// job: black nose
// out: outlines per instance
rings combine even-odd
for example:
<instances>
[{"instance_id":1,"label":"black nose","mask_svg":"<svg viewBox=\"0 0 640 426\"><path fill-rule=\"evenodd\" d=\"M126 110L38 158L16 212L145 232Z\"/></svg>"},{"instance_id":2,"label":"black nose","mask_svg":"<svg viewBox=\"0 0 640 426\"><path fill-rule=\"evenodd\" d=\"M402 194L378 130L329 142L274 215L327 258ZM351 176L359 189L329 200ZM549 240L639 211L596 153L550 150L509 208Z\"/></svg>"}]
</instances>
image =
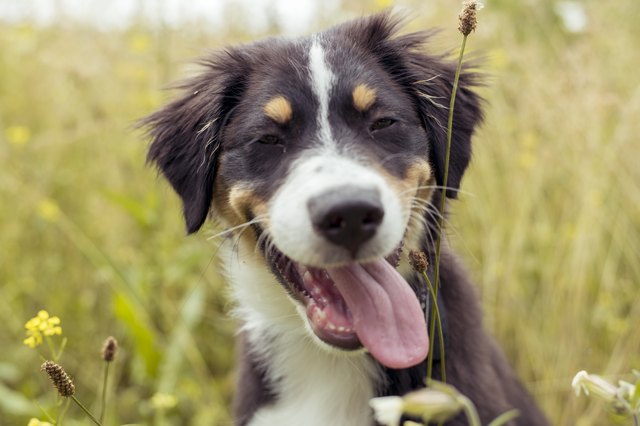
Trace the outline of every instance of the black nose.
<instances>
[{"instance_id":1,"label":"black nose","mask_svg":"<svg viewBox=\"0 0 640 426\"><path fill-rule=\"evenodd\" d=\"M331 242L347 249L354 256L362 244L374 236L384 216L384 210L377 190L360 188L353 186L344 186L314 197L309 200L307 205L311 220L316 232Z\"/></svg>"}]
</instances>

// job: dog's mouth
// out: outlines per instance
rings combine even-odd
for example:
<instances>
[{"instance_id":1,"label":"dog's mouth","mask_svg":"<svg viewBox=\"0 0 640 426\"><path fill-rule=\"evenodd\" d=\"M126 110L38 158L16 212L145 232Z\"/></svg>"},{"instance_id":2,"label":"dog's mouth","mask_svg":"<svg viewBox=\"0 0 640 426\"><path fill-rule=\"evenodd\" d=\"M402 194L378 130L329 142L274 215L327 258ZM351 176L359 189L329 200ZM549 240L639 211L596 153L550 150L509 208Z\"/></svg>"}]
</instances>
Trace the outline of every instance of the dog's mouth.
<instances>
[{"instance_id":1,"label":"dog's mouth","mask_svg":"<svg viewBox=\"0 0 640 426\"><path fill-rule=\"evenodd\" d=\"M382 364L390 368L406 368L417 364L426 358L429 346L425 317L415 293L407 282L395 269L399 258L399 249L390 256L365 263L355 263L323 269L303 265L292 260L276 249L272 247L267 255L274 269L278 273L291 295L305 307L308 322L316 336L329 345L346 350L358 349L363 346Z\"/></svg>"}]
</instances>

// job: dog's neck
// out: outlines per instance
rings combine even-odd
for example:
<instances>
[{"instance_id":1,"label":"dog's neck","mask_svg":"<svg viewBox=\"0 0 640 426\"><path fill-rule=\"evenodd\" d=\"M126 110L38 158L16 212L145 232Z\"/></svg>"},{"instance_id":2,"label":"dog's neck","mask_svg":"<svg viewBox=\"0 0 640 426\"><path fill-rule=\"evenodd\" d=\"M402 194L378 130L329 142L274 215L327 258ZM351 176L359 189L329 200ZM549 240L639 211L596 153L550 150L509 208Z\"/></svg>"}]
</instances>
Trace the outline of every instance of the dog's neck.
<instances>
[{"instance_id":1,"label":"dog's neck","mask_svg":"<svg viewBox=\"0 0 640 426\"><path fill-rule=\"evenodd\" d=\"M274 402L259 409L248 424L252 426L287 424L321 425L340 424L359 426L370 426L373 422L371 414L367 408L369 399L373 397L383 375L379 365L363 351L345 352L319 346L307 329L307 322L299 312L261 259L261 255L244 243L232 247L232 243L223 254L227 277L236 303L235 313L241 322L251 355L265 371L269 387L274 396Z\"/></svg>"}]
</instances>

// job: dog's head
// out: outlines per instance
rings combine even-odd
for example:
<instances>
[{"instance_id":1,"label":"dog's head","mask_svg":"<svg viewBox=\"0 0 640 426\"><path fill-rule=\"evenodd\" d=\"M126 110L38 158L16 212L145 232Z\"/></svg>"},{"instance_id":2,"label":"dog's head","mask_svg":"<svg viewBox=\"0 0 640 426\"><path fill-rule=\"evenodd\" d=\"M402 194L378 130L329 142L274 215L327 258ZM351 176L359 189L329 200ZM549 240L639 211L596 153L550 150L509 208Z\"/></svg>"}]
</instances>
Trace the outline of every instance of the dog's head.
<instances>
[{"instance_id":1,"label":"dog's head","mask_svg":"<svg viewBox=\"0 0 640 426\"><path fill-rule=\"evenodd\" d=\"M230 228L251 222L254 233L253 237L264 258L293 302L305 308L306 318L317 338L335 347L350 349L365 346L380 362L395 369L415 364L425 358L428 345L423 313L413 291L392 265L404 240L417 247L434 213L426 210L434 193L454 198L471 154L470 138L480 118L479 99L470 89L473 76L463 73L456 103L447 190L441 190L444 178L447 118L455 67L441 57L419 52L428 34L395 35L400 20L386 13L341 25L310 37L291 40L273 39L226 50L206 59L204 72L183 84L186 94L146 119L152 140L149 156L182 198L188 233L197 231L210 213Z\"/></svg>"}]
</instances>

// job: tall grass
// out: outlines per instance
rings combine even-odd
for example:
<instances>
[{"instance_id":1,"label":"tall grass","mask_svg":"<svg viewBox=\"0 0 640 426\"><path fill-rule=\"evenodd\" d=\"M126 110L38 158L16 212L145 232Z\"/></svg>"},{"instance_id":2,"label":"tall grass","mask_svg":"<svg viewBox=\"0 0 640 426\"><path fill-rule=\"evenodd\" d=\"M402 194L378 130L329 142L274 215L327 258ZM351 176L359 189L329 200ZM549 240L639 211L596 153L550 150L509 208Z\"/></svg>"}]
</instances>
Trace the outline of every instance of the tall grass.
<instances>
[{"instance_id":1,"label":"tall grass","mask_svg":"<svg viewBox=\"0 0 640 426\"><path fill-rule=\"evenodd\" d=\"M587 7L591 21L587 34L564 34L549 5L534 7L509 5L487 14L495 28L487 38L493 49L493 81L486 94L490 104L487 122L476 143L476 161L463 186L475 196L462 198L455 218L460 237L457 246L469 256L487 311L487 319L523 375L531 380L531 388L557 424L603 424L603 416L596 404L586 409L582 402L569 398L566 383L578 364L610 376L626 372L640 364L640 335L637 328L640 311L640 168L637 159L640 154L640 87L634 71L640 63L640 55L634 45L640 38L640 34L627 17L640 12L638 3L610 10L588 2ZM503 28L508 21L514 28Z\"/></svg>"},{"instance_id":2,"label":"tall grass","mask_svg":"<svg viewBox=\"0 0 640 426\"><path fill-rule=\"evenodd\" d=\"M186 61L208 48L247 38L242 34L222 39L204 35L195 28L161 32L138 26L119 33L104 33L74 24L46 29L0 23L0 322L0 424L25 424L42 407L54 403L39 372L40 358L22 343L24 322L42 308L62 318L69 342L65 352L65 366L76 365L74 381L84 400L99 404L101 364L96 362L103 339L114 334L122 348L111 384L117 389L109 403L108 423L229 424L234 324L225 316L228 304L213 256L217 245L204 236L185 238L177 198L144 164L146 146L132 127L133 122L159 105L170 95L159 90L171 80L184 74ZM613 8L605 2L584 2L590 21L585 34L568 34L554 13L552 2L511 2L495 0L482 11L482 27L470 48L487 53L487 121L474 143L475 160L462 185L466 193L453 206L449 235L477 281L486 311L486 323L500 341L522 377L556 425L600 425L608 419L598 403L574 398L570 386L572 376L580 369L613 377L640 366L640 174L640 84L637 78L640 2L621 0ZM459 3L435 2L412 29L436 25L453 28ZM453 49L458 43L457 32L446 30L435 46ZM176 407L159 405L154 395L173 395ZM71 407L67 424L83 417ZM424 2L414 2L417 17L423 14Z\"/></svg>"}]
</instances>

